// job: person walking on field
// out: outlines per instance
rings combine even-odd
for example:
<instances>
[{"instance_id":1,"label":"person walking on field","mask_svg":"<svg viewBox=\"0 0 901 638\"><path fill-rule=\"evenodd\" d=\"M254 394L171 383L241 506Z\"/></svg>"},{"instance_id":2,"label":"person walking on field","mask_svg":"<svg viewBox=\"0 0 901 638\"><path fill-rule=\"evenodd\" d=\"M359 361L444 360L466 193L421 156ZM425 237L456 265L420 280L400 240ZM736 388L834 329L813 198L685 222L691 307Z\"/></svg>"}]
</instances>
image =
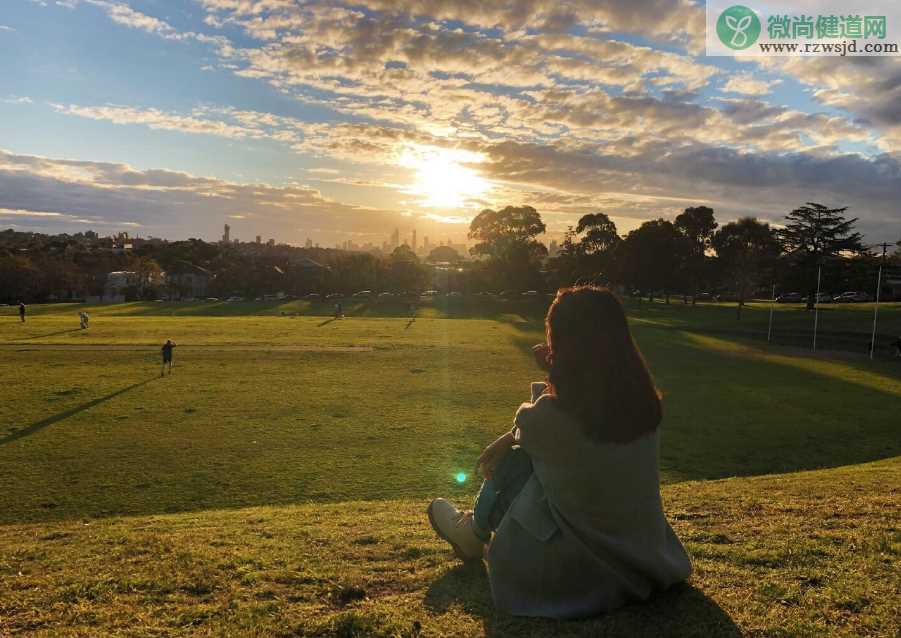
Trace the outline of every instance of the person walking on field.
<instances>
[{"instance_id":1,"label":"person walking on field","mask_svg":"<svg viewBox=\"0 0 901 638\"><path fill-rule=\"evenodd\" d=\"M20 315L20 321L24 323L26 319L26 307L24 303L20 301L18 305L19 317Z\"/></svg>"},{"instance_id":2,"label":"person walking on field","mask_svg":"<svg viewBox=\"0 0 901 638\"><path fill-rule=\"evenodd\" d=\"M511 429L488 446L478 459L478 467L485 478L471 512L460 511L445 499L434 499L426 511L432 527L462 560L487 560L492 597L497 609L516 616L578 618L601 614L637 602L688 578L692 569L688 555L664 516L659 487L658 448L662 413L660 396L647 366L632 338L621 303L608 289L592 286L580 286L559 291L546 316L546 341L533 349L538 365L547 374L544 382L532 383L531 400L518 408Z\"/></svg>"},{"instance_id":3,"label":"person walking on field","mask_svg":"<svg viewBox=\"0 0 901 638\"><path fill-rule=\"evenodd\" d=\"M168 366L168 372L171 376L172 365L173 351L177 344L169 338L166 342L161 348L162 356L162 364L161 377L163 377Z\"/></svg>"}]
</instances>

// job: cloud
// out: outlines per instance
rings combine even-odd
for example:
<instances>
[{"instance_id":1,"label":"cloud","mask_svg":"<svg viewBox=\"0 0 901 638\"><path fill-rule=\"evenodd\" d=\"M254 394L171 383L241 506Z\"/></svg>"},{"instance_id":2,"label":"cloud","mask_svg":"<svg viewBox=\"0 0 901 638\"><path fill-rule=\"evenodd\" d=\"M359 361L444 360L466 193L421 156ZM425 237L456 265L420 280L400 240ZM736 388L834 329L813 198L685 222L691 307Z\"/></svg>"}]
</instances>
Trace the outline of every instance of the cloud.
<instances>
[{"instance_id":1,"label":"cloud","mask_svg":"<svg viewBox=\"0 0 901 638\"><path fill-rule=\"evenodd\" d=\"M346 204L325 197L318 190L302 185L275 186L257 183L246 184L161 169L139 170L124 164L48 158L0 151L0 225L9 220L13 226L56 231L87 225L109 228L140 226L146 233L174 237L197 236L210 238L218 236L225 218L252 220L253 234L265 234L287 242L302 242L304 229L316 228L323 239L368 235L380 240L386 229L402 222L400 215L391 211Z\"/></svg>"},{"instance_id":2,"label":"cloud","mask_svg":"<svg viewBox=\"0 0 901 638\"><path fill-rule=\"evenodd\" d=\"M860 227L874 239L897 235L897 202L901 200L901 162L887 153L870 159L854 154L823 156L801 153L747 153L719 146L687 145L677 148L648 146L640 152L627 156L589 145L553 147L506 142L479 148L490 160L484 165L487 174L493 179L522 184L537 184L566 193L596 194L609 200L623 202L609 207L609 212L627 217L651 218L676 213L690 201L702 199L717 210L721 219L752 214L778 222L797 204L810 200L850 207L850 214L861 218ZM638 216L626 198L617 195L626 185L630 194L645 197Z\"/></svg>"},{"instance_id":3,"label":"cloud","mask_svg":"<svg viewBox=\"0 0 901 638\"><path fill-rule=\"evenodd\" d=\"M337 10L355 11L359 9L414 20L461 22L469 26L517 31L540 26L544 31L558 31L578 23L598 31L632 32L671 42L688 42L701 40L704 30L704 10L699 6L686 0L632 0L628 2L613 0L523 0L496 2L476 0L354 0L347 2L337 0L327 4ZM298 4L289 0L199 0L217 20L241 21L256 25L261 31L269 24L278 24L298 14Z\"/></svg>"},{"instance_id":4,"label":"cloud","mask_svg":"<svg viewBox=\"0 0 901 638\"><path fill-rule=\"evenodd\" d=\"M722 90L725 92L736 93L753 96L763 96L769 94L773 86L780 83L780 81L769 81L757 79L750 73L744 73L730 76Z\"/></svg>"},{"instance_id":5,"label":"cloud","mask_svg":"<svg viewBox=\"0 0 901 638\"><path fill-rule=\"evenodd\" d=\"M105 211L103 219L124 219L96 199L104 193L131 215L144 214L157 225L172 225L180 215L189 228L213 229L224 216L233 215L291 233L298 215L304 227L347 233L358 216L362 232L377 232L403 215L430 214L435 221L466 218L461 210L423 210L403 197L412 185L399 160L410 147L470 151L488 160L474 169L492 181L492 190L466 200L469 206L535 201L555 229L565 228L575 215L601 209L631 221L674 214L691 203L708 203L728 215L756 214L775 218L809 198L853 206L869 232L881 233L898 213L901 125L901 66L896 58L763 60L732 74L697 54L704 27L703 6L683 0L523 0L502 2L427 0L198 0L206 27L242 34L232 42L223 36L179 31L169 23L114 0L81 0L81 4L102 10L114 23L168 40L192 40L213 43L217 68L266 83L302 106L279 114L204 103L178 112L137 104L52 104L56 111L70 116L194 135L273 142L290 152L343 168L309 168L304 177L329 192L396 191L396 211L373 211L332 201L308 186L254 186L166 171L139 171L120 165L22 157L2 170L10 180L48 180L48 196L61 189L78 196L53 207L4 202L11 209L80 213L69 209L85 200ZM824 108L779 105L770 89L796 90L797 79ZM293 116L311 105L327 117L309 121ZM847 153L848 148L863 148L868 155ZM44 197L34 184L34 198Z\"/></svg>"},{"instance_id":6,"label":"cloud","mask_svg":"<svg viewBox=\"0 0 901 638\"><path fill-rule=\"evenodd\" d=\"M763 59L759 62L765 69L778 71L796 79L809 87L815 100L827 106L847 112L858 125L873 128L881 133L878 143L884 151L896 153L901 146L901 57L846 57L842 58L779 58Z\"/></svg>"}]
</instances>

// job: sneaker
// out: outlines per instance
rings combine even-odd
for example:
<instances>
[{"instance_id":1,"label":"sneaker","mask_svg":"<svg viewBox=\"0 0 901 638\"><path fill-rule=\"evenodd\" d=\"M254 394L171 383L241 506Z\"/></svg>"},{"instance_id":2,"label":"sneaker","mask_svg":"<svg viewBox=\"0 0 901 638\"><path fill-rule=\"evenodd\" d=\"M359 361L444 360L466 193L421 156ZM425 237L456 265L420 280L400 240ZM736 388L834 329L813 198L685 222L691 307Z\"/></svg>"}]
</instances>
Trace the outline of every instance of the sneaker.
<instances>
[{"instance_id":1,"label":"sneaker","mask_svg":"<svg viewBox=\"0 0 901 638\"><path fill-rule=\"evenodd\" d=\"M456 556L465 561L482 559L485 542L474 532L472 512L462 512L445 499L436 497L430 504L427 510L430 524L439 537L448 542L453 549Z\"/></svg>"}]
</instances>

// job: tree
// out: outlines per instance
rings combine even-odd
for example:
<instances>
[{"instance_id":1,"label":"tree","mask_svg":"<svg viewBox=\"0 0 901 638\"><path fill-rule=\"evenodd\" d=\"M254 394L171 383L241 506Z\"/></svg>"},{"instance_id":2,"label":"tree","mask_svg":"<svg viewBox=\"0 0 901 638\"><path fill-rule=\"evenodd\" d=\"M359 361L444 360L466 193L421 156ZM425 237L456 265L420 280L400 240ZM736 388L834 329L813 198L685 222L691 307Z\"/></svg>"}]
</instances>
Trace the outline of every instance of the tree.
<instances>
[{"instance_id":1,"label":"tree","mask_svg":"<svg viewBox=\"0 0 901 638\"><path fill-rule=\"evenodd\" d=\"M155 260L149 257L135 255L128 258L127 263L127 270L135 273L133 285L136 292L136 296L142 299L149 295L153 295L153 289L160 285L162 281L160 266Z\"/></svg>"},{"instance_id":2,"label":"tree","mask_svg":"<svg viewBox=\"0 0 901 638\"><path fill-rule=\"evenodd\" d=\"M699 287L699 283L702 279L705 272L706 253L710 247L713 234L718 225L714 217L714 210L706 206L699 206L686 208L683 213L677 216L674 223L675 228L687 238L689 247L685 267L685 273L690 282L692 293L692 304L694 304Z\"/></svg>"},{"instance_id":3,"label":"tree","mask_svg":"<svg viewBox=\"0 0 901 638\"><path fill-rule=\"evenodd\" d=\"M744 217L735 222L728 223L714 234L711 242L724 271L734 287L738 301L737 316L740 321L745 300L759 287L763 275L771 270L779 256L780 245L775 233L767 223L758 221L755 217Z\"/></svg>"},{"instance_id":4,"label":"tree","mask_svg":"<svg viewBox=\"0 0 901 638\"><path fill-rule=\"evenodd\" d=\"M394 249L389 258L388 272L387 274L389 286L397 291L420 290L427 278L427 273L420 263L418 258L411 248L405 245L401 245Z\"/></svg>"},{"instance_id":5,"label":"tree","mask_svg":"<svg viewBox=\"0 0 901 638\"><path fill-rule=\"evenodd\" d=\"M562 279L562 283L571 284L581 279L588 278L597 281L609 278L609 272L616 247L622 240L619 236L614 222L605 213L594 213L581 216L575 229L571 227L567 233L556 263L558 274Z\"/></svg>"},{"instance_id":6,"label":"tree","mask_svg":"<svg viewBox=\"0 0 901 638\"><path fill-rule=\"evenodd\" d=\"M669 304L669 294L680 284L680 266L683 262L687 251L687 243L684 235L677 231L673 223L663 219L659 219L646 222L628 234L618 250L624 283L650 292L653 299L653 291L662 289Z\"/></svg>"},{"instance_id":7,"label":"tree","mask_svg":"<svg viewBox=\"0 0 901 638\"><path fill-rule=\"evenodd\" d=\"M848 207L830 209L818 203L808 202L804 205L794 210L786 216L787 225L776 233L782 248L789 257L804 269L808 283L807 309L813 309L816 295L816 272L827 260L840 258L843 254L859 254L865 250L861 243L862 235L853 230L858 218L846 219L844 214Z\"/></svg>"},{"instance_id":8,"label":"tree","mask_svg":"<svg viewBox=\"0 0 901 638\"><path fill-rule=\"evenodd\" d=\"M540 267L541 261L547 254L547 248L534 238L545 232L546 228L538 212L531 206L513 207L509 206L497 211L485 209L474 218L470 225L469 238L479 242L469 251L474 255L486 257L504 285L511 288L541 287Z\"/></svg>"},{"instance_id":9,"label":"tree","mask_svg":"<svg viewBox=\"0 0 901 638\"><path fill-rule=\"evenodd\" d=\"M439 246L431 250L426 260L433 263L439 263L443 262L448 263L457 263L462 259L458 252L450 246Z\"/></svg>"}]
</instances>

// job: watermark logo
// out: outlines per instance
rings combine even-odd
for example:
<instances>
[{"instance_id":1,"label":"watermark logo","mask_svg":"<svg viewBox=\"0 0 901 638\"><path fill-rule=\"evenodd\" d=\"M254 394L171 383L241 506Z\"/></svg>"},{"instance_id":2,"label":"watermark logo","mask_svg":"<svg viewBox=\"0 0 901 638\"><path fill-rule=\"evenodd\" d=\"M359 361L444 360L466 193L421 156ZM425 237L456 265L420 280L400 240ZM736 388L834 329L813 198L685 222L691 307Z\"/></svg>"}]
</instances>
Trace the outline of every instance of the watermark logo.
<instances>
[{"instance_id":1,"label":"watermark logo","mask_svg":"<svg viewBox=\"0 0 901 638\"><path fill-rule=\"evenodd\" d=\"M761 23L755 12L747 7L740 5L734 5L721 12L716 24L716 33L722 43L731 49L742 50L752 46L758 39L761 29Z\"/></svg>"},{"instance_id":2,"label":"watermark logo","mask_svg":"<svg viewBox=\"0 0 901 638\"><path fill-rule=\"evenodd\" d=\"M901 56L901 0L706 0L706 26L705 49L707 56L748 57L795 56Z\"/></svg>"}]
</instances>

